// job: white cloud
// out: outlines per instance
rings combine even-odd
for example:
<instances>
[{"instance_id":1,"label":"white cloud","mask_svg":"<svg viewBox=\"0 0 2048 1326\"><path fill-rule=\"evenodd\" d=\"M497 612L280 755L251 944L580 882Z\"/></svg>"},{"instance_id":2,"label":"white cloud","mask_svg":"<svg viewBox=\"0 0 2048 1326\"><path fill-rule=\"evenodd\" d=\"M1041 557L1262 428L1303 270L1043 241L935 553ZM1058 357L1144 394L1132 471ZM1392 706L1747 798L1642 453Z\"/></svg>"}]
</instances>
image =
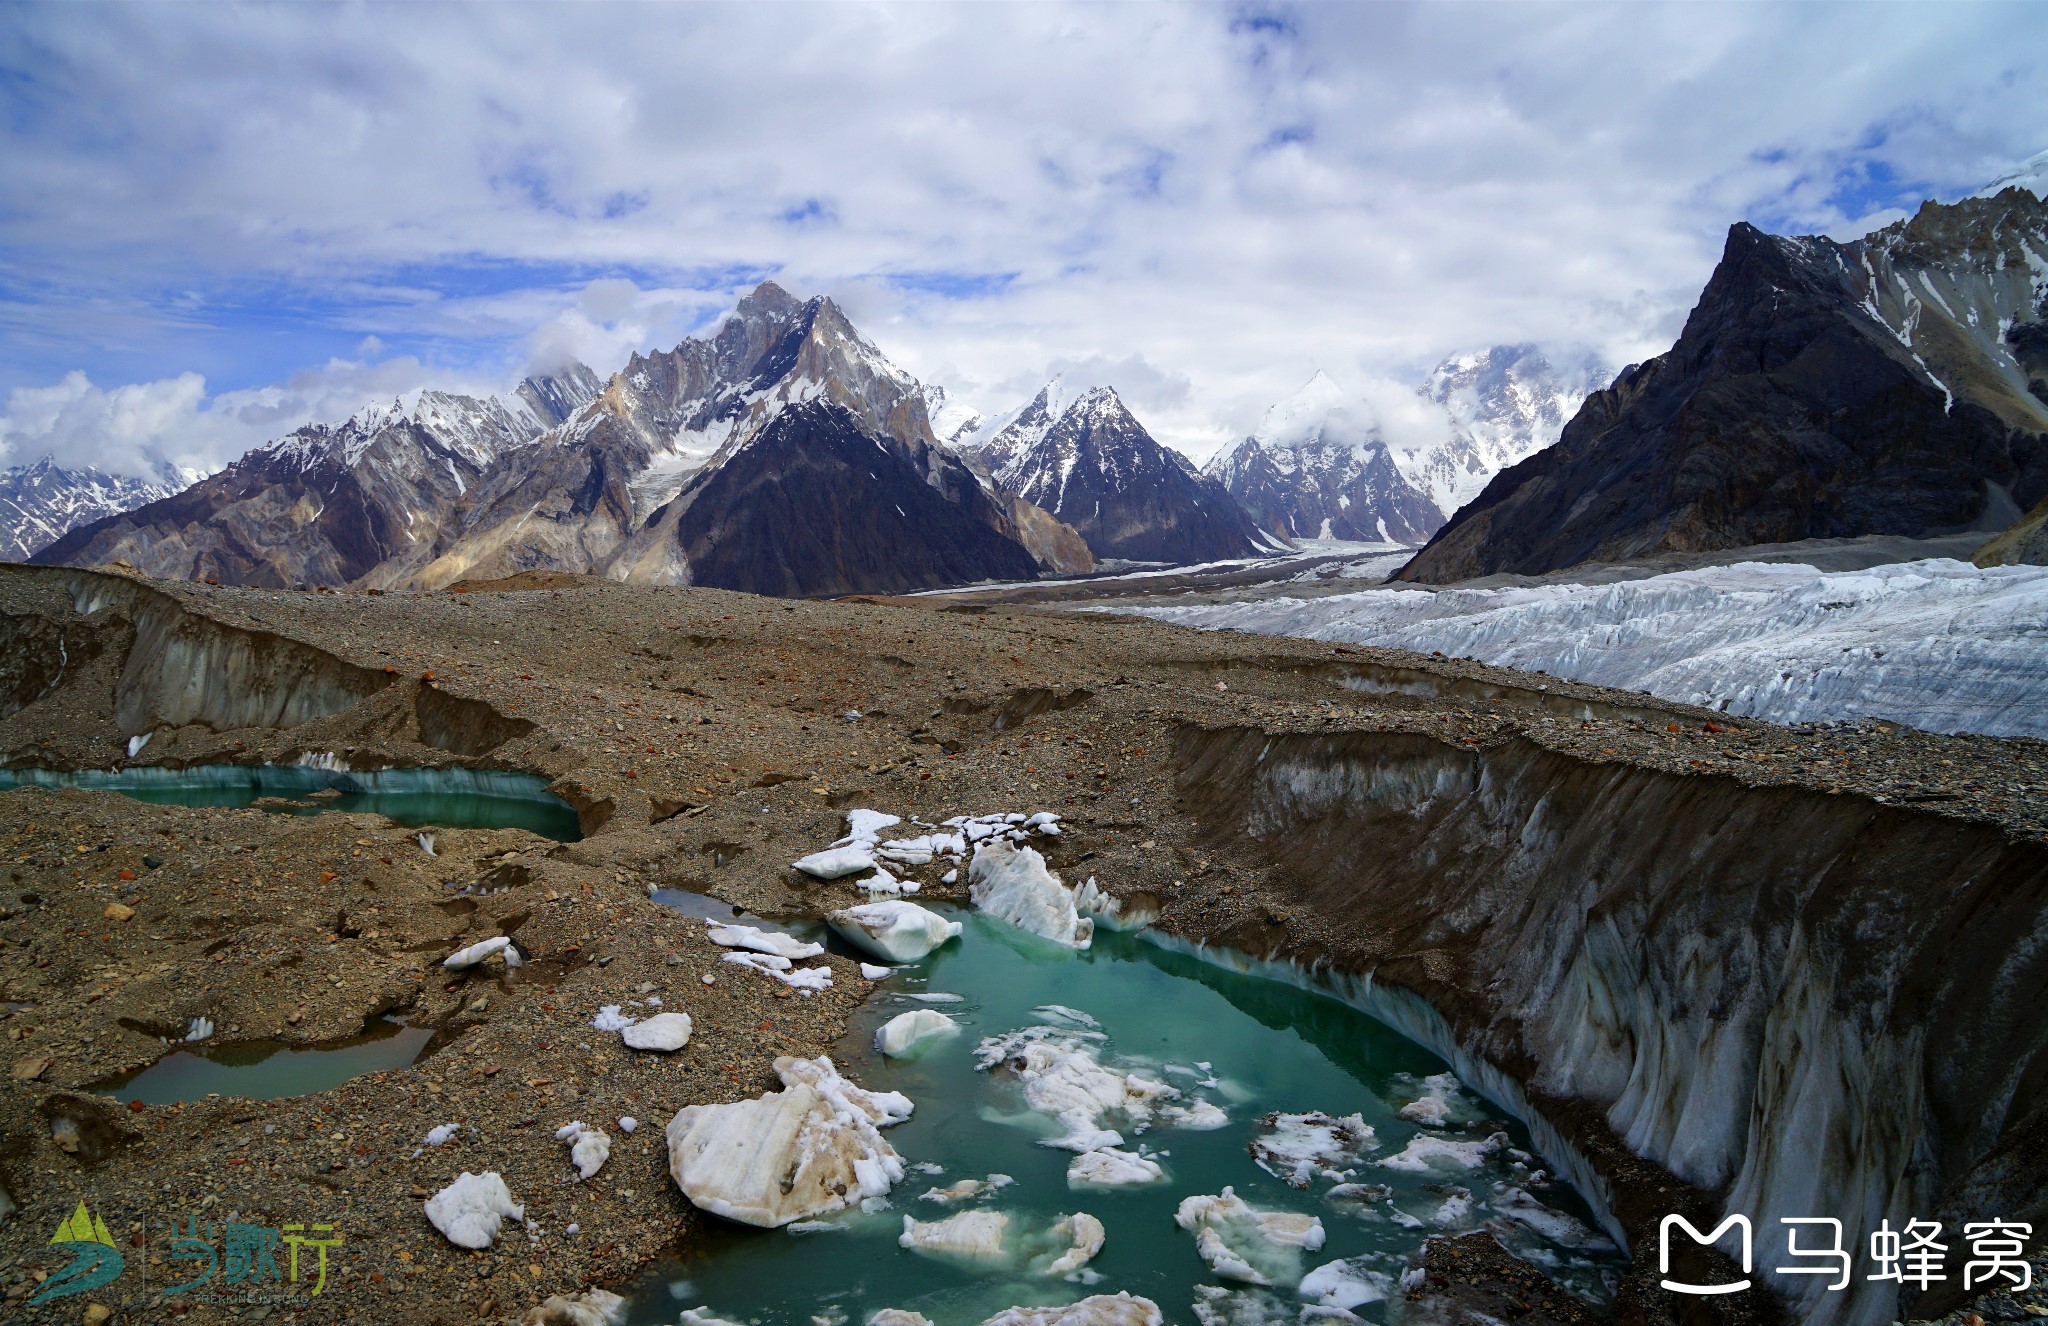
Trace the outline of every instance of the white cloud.
<instances>
[{"instance_id":1,"label":"white cloud","mask_svg":"<svg viewBox=\"0 0 2048 1326\"><path fill-rule=\"evenodd\" d=\"M301 335L311 363L371 335L383 345L314 371L337 385L264 388L245 406L211 401L191 414L226 437L222 413L283 422L430 360L492 385L570 354L607 370L631 350L674 343L762 273L835 298L902 365L996 411L1056 363L1108 373L1159 437L1198 454L1241 434L1314 370L1408 385L1445 353L1514 341L1589 345L1618 365L1668 345L1737 219L1839 234L1893 214L1887 179L1957 196L2048 142L2048 8L2037 6L1102 6L1020 5L216 7L48 6L16 12L0 45L17 114L0 119L11 196L0 229L15 280L0 306L0 387L40 387L79 367L94 381L180 382L195 337L220 347L210 377L239 386L258 379L217 365Z\"/></svg>"}]
</instances>

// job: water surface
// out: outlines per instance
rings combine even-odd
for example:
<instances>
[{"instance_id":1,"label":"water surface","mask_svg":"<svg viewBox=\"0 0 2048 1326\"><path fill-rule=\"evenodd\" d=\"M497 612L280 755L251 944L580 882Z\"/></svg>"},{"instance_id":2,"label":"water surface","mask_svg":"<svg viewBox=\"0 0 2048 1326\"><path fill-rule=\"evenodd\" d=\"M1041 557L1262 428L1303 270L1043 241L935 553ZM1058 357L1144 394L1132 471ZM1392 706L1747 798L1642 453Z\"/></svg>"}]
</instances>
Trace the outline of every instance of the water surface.
<instances>
[{"instance_id":1,"label":"water surface","mask_svg":"<svg viewBox=\"0 0 2048 1326\"><path fill-rule=\"evenodd\" d=\"M380 1018L359 1036L312 1046L253 1040L208 1049L203 1042L172 1053L145 1068L94 1085L93 1092L158 1106L202 1099L211 1094L266 1100L325 1092L361 1074L402 1069L416 1061L433 1032Z\"/></svg>"}]
</instances>

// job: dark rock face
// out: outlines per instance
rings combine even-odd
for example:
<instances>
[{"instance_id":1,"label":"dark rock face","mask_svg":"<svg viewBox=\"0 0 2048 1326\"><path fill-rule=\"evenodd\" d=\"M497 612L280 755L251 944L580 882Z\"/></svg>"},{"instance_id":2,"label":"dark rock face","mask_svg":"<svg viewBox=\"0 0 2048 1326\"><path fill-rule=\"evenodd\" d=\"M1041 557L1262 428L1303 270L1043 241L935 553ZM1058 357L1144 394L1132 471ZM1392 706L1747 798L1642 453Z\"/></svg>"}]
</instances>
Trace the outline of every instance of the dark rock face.
<instances>
[{"instance_id":1,"label":"dark rock face","mask_svg":"<svg viewBox=\"0 0 2048 1326\"><path fill-rule=\"evenodd\" d=\"M751 444L691 482L673 505L673 516L653 522L674 545L694 584L779 596L822 596L855 593L894 593L990 579L1031 579L1038 566L1022 545L998 531L994 500L971 481L951 494L936 489L912 462L862 427L850 410L831 402L814 401L780 412Z\"/></svg>"},{"instance_id":2,"label":"dark rock face","mask_svg":"<svg viewBox=\"0 0 2048 1326\"><path fill-rule=\"evenodd\" d=\"M1056 384L1045 389L992 436L974 443L969 456L1005 491L1019 495L1076 529L1096 557L1177 563L1203 562L1257 554L1264 542L1251 517L1221 485L1203 477L1186 459L1155 442L1110 387L1095 388L1068 402L1061 399Z\"/></svg>"},{"instance_id":3,"label":"dark rock face","mask_svg":"<svg viewBox=\"0 0 2048 1326\"><path fill-rule=\"evenodd\" d=\"M1592 560L1866 534L1934 535L1993 520L1992 530L2048 495L2048 409L2033 393L2025 358L2048 309L2032 280L2029 256L2048 251L2048 207L2031 194L2017 189L1948 206L1928 204L1916 217L1844 246L1821 237L1781 238L1739 223L1730 233L1724 256L1671 352L1622 373L1611 388L1590 396L1556 445L1499 474L1395 578L1439 584L1496 572L1538 574Z\"/></svg>"}]
</instances>

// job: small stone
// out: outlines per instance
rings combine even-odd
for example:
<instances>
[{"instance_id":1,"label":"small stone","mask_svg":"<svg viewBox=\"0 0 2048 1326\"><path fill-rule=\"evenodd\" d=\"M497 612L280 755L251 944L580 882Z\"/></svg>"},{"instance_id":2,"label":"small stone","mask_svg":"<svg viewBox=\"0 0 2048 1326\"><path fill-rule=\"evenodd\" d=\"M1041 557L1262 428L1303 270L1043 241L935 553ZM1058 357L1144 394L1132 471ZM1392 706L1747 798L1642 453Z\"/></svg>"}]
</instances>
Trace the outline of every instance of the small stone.
<instances>
[{"instance_id":1,"label":"small stone","mask_svg":"<svg viewBox=\"0 0 2048 1326\"><path fill-rule=\"evenodd\" d=\"M116 902L109 902L103 910L104 919L119 922L125 922L133 918L135 914L135 909L128 905Z\"/></svg>"},{"instance_id":2,"label":"small stone","mask_svg":"<svg viewBox=\"0 0 2048 1326\"><path fill-rule=\"evenodd\" d=\"M82 1319L84 1326L101 1326L111 1318L112 1310L103 1304L93 1303L86 1307Z\"/></svg>"},{"instance_id":3,"label":"small stone","mask_svg":"<svg viewBox=\"0 0 2048 1326\"><path fill-rule=\"evenodd\" d=\"M49 1068L51 1061L47 1056L32 1056L17 1060L12 1067L12 1076L16 1081L33 1081L40 1077Z\"/></svg>"}]
</instances>

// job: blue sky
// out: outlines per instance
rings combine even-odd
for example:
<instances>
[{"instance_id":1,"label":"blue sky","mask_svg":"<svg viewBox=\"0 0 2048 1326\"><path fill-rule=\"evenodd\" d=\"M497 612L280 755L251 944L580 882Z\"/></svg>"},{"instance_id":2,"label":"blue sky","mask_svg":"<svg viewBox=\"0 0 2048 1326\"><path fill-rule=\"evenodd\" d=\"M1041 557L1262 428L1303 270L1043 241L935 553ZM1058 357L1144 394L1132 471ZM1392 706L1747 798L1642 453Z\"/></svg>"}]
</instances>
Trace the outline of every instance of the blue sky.
<instances>
[{"instance_id":1,"label":"blue sky","mask_svg":"<svg viewBox=\"0 0 2048 1326\"><path fill-rule=\"evenodd\" d=\"M492 391L573 354L601 370L712 324L743 290L771 275L801 294L828 293L902 366L991 411L1014 405L1053 367L1114 382L1159 436L1199 456L1234 437L1319 368L1367 393L1398 396L1445 354L1526 339L1623 363L1668 345L1735 220L1846 237L1905 214L1925 196L1955 198L2048 146L2048 7L2036 5L849 5L7 5L0 17L0 461L51 447L130 468L159 453L210 466L293 426L424 385Z\"/></svg>"}]
</instances>

